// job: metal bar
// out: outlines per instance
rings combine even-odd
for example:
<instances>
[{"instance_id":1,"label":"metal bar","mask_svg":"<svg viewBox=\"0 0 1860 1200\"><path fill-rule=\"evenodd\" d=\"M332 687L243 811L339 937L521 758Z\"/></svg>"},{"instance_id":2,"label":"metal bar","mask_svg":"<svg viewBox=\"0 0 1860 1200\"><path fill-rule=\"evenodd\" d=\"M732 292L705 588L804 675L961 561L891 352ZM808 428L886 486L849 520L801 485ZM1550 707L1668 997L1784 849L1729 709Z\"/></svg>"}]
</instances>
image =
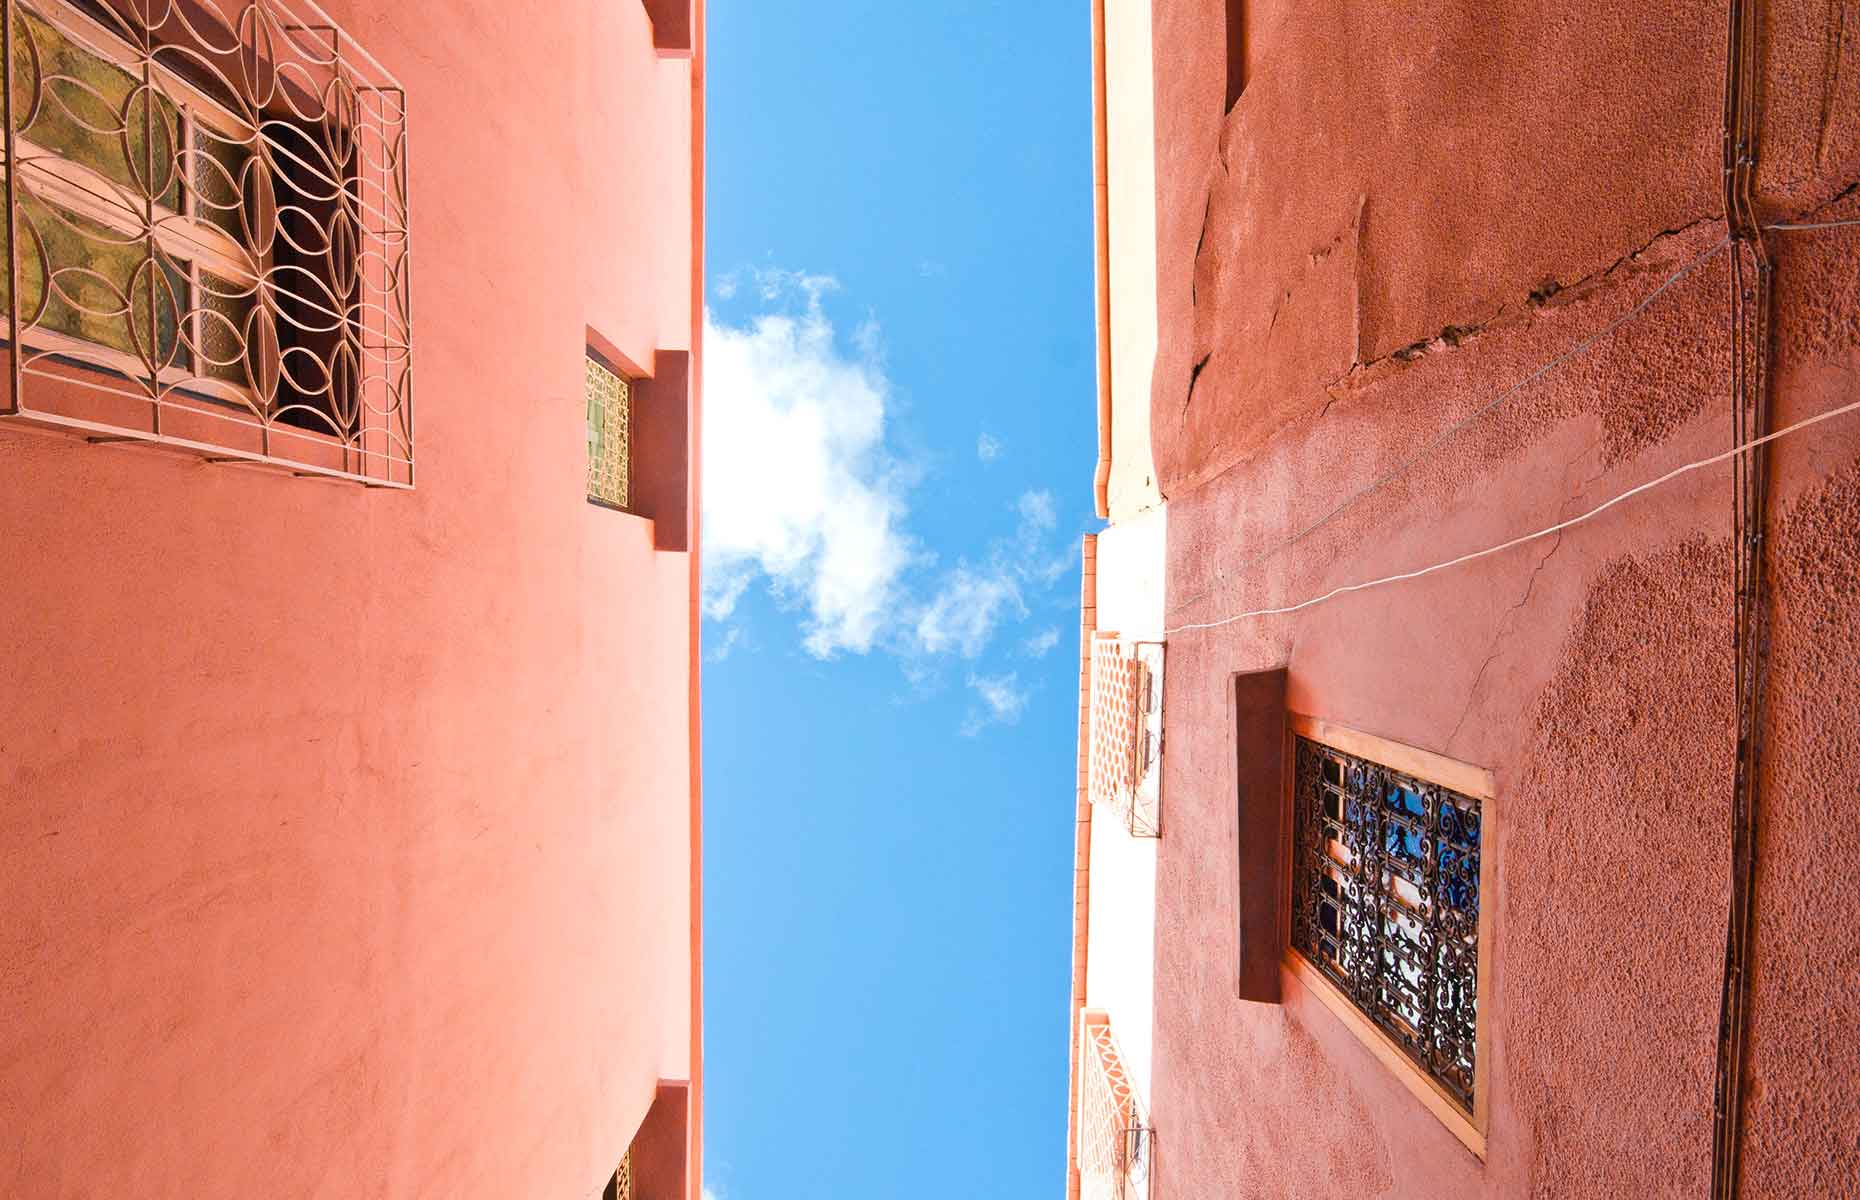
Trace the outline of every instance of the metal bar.
<instances>
[{"instance_id":1,"label":"metal bar","mask_svg":"<svg viewBox=\"0 0 1860 1200\"><path fill-rule=\"evenodd\" d=\"M19 247L17 220L17 171L16 136L13 103L14 48L13 39L15 0L3 0L4 31L0 35L0 54L4 54L4 99L0 103L0 115L5 116L4 149L6 161L5 198L8 247L9 297L8 309L10 390L4 412L15 413L21 409L21 347L19 323L20 282L18 269Z\"/></svg>"},{"instance_id":2,"label":"metal bar","mask_svg":"<svg viewBox=\"0 0 1860 1200\"><path fill-rule=\"evenodd\" d=\"M1733 483L1734 682L1737 726L1730 824L1731 874L1714 1085L1711 1193L1715 1200L1731 1200L1738 1194L1753 931L1755 863L1768 637L1765 538L1768 510L1768 449L1766 441L1740 459ZM1730 305L1732 420L1735 446L1768 436L1773 268L1754 201L1761 73L1759 0L1729 0L1723 137L1727 223L1733 242ZM1744 274L1746 253L1753 271L1747 284Z\"/></svg>"}]
</instances>

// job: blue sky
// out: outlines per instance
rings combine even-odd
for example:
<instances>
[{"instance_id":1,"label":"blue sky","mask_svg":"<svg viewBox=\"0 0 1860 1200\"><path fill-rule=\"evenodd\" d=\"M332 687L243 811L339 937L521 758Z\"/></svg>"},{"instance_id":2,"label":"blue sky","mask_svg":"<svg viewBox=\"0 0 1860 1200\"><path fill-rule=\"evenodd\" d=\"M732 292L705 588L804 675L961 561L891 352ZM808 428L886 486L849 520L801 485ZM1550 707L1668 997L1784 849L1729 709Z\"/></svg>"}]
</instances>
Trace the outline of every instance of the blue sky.
<instances>
[{"instance_id":1,"label":"blue sky","mask_svg":"<svg viewBox=\"0 0 1860 1200\"><path fill-rule=\"evenodd\" d=\"M705 438L706 1172L716 1200L1040 1196L1063 1186L1079 533L1089 529L1094 404L1091 249L1089 25L1085 8L1070 0L815 0L710 0L708 283Z\"/></svg>"}]
</instances>

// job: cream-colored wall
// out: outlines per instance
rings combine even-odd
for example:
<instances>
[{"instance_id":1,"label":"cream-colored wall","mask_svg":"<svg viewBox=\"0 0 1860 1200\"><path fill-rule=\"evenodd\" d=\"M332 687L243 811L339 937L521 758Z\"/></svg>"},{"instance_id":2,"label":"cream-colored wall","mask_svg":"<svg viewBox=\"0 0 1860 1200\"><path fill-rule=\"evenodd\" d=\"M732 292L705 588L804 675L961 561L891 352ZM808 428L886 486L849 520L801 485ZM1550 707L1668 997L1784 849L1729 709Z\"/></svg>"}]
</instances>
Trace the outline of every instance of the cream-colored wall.
<instances>
[{"instance_id":1,"label":"cream-colored wall","mask_svg":"<svg viewBox=\"0 0 1860 1200\"><path fill-rule=\"evenodd\" d=\"M1151 0L1105 0L1105 76L1112 403L1112 470L1109 482L1110 519L1117 522L1160 503L1151 453L1150 398L1152 368L1157 348L1156 223Z\"/></svg>"},{"instance_id":2,"label":"cream-colored wall","mask_svg":"<svg viewBox=\"0 0 1860 1200\"><path fill-rule=\"evenodd\" d=\"M1086 1007L1107 1011L1127 1069L1146 1103L1150 1094L1153 999L1153 960L1157 840L1132 837L1111 811L1098 809L1091 824L1089 916L1087 954ZM1097 569L1098 626L1103 630L1141 636L1155 633L1162 627L1166 510L1158 506L1098 534Z\"/></svg>"}]
</instances>

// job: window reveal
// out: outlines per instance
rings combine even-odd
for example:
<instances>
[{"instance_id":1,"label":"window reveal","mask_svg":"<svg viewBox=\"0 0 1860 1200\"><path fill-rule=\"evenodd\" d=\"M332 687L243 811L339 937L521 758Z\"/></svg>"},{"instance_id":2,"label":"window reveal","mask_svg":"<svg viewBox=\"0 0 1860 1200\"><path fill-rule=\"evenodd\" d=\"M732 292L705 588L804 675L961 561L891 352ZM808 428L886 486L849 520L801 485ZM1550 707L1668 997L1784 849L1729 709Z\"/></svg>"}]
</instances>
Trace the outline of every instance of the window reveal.
<instances>
[{"instance_id":1,"label":"window reveal","mask_svg":"<svg viewBox=\"0 0 1860 1200\"><path fill-rule=\"evenodd\" d=\"M1468 1113L1473 1111L1476 1045L1482 820L1479 800L1300 736L1296 738L1292 945Z\"/></svg>"}]
</instances>

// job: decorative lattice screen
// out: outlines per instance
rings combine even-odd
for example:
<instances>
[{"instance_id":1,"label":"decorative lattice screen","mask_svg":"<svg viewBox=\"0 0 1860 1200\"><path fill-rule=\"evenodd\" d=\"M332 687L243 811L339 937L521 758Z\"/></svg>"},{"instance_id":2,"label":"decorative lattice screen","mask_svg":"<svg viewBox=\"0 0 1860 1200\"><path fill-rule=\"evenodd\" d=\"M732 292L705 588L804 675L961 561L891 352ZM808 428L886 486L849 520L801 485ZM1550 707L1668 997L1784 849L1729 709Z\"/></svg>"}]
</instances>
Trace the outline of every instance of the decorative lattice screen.
<instances>
[{"instance_id":1,"label":"decorative lattice screen","mask_svg":"<svg viewBox=\"0 0 1860 1200\"><path fill-rule=\"evenodd\" d=\"M630 444L631 388L630 382L589 356L586 366L586 392L589 452L587 486L587 497L600 503L623 509L630 505Z\"/></svg>"},{"instance_id":2,"label":"decorative lattice screen","mask_svg":"<svg viewBox=\"0 0 1860 1200\"><path fill-rule=\"evenodd\" d=\"M1090 686L1090 734L1089 786L1091 802L1115 809L1134 836L1156 837L1160 835L1159 764L1162 740L1161 693L1163 646L1155 643L1130 643L1103 636L1093 643Z\"/></svg>"},{"instance_id":3,"label":"decorative lattice screen","mask_svg":"<svg viewBox=\"0 0 1860 1200\"><path fill-rule=\"evenodd\" d=\"M1080 1029L1077 1163L1080 1175L1082 1200L1141 1200L1148 1196L1149 1165L1152 1147L1146 1112L1124 1065L1108 1020L1099 1013L1084 1013Z\"/></svg>"}]
</instances>

